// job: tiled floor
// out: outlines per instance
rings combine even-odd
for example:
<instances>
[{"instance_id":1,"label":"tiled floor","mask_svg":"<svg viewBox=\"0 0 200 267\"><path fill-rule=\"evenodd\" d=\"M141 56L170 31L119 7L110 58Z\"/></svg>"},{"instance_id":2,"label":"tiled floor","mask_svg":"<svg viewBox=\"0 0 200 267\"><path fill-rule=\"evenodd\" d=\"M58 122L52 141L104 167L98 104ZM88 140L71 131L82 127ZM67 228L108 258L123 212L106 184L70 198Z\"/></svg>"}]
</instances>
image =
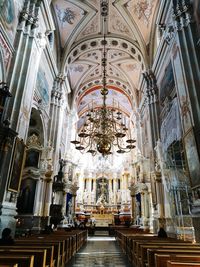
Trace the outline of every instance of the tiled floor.
<instances>
[{"instance_id":1,"label":"tiled floor","mask_svg":"<svg viewBox=\"0 0 200 267\"><path fill-rule=\"evenodd\" d=\"M126 260L126 259L118 246L116 241L114 237L99 236L95 236L93 237L88 237L88 240L87 245L83 247L67 265L66 267L131 267L131 266Z\"/></svg>"}]
</instances>

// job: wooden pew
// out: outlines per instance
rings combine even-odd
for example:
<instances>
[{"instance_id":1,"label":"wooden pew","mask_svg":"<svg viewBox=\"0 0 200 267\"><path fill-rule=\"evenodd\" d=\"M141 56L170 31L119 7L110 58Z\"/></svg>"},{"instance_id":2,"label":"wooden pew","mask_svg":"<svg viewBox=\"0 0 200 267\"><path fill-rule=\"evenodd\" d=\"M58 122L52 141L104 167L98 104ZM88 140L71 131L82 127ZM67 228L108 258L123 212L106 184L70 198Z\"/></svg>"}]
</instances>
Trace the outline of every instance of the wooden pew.
<instances>
[{"instance_id":1,"label":"wooden pew","mask_svg":"<svg viewBox=\"0 0 200 267\"><path fill-rule=\"evenodd\" d=\"M24 246L28 245L29 246L34 245L35 247L40 246L53 246L54 249L53 254L53 258L52 256L52 252L47 254L48 258L47 257L48 265L51 266L60 267L64 267L66 264L71 258L86 241L87 237L87 231L85 230L75 230L77 229L70 231L59 230L50 234L33 235L33 236L16 239L16 245L20 246Z\"/></svg>"},{"instance_id":2,"label":"wooden pew","mask_svg":"<svg viewBox=\"0 0 200 267\"><path fill-rule=\"evenodd\" d=\"M34 256L29 256L13 255L7 255L9 256L4 255L0 255L0 266L11 266L16 267L14 266L21 267L34 267Z\"/></svg>"},{"instance_id":3,"label":"wooden pew","mask_svg":"<svg viewBox=\"0 0 200 267\"><path fill-rule=\"evenodd\" d=\"M134 241L140 239L138 240L148 239L148 240L153 238L157 238L158 237L152 234L132 233L129 232L127 233L120 232L120 239L118 239L118 243L124 253L128 255L129 260L132 261L132 255L135 250L134 245Z\"/></svg>"},{"instance_id":4,"label":"wooden pew","mask_svg":"<svg viewBox=\"0 0 200 267\"><path fill-rule=\"evenodd\" d=\"M15 255L28 256L34 256L34 267L46 267L46 249L25 249L15 248L13 249L9 248L9 249L0 248L0 255L3 256Z\"/></svg>"},{"instance_id":5,"label":"wooden pew","mask_svg":"<svg viewBox=\"0 0 200 267\"><path fill-rule=\"evenodd\" d=\"M85 230L74 229L66 231L65 232L64 228L53 233L53 237L57 238L58 239L64 239L65 243L65 248L63 252L62 262L62 266L66 266L65 265L87 240L87 231Z\"/></svg>"},{"instance_id":6,"label":"wooden pew","mask_svg":"<svg viewBox=\"0 0 200 267\"><path fill-rule=\"evenodd\" d=\"M185 249L185 248L190 250L195 249L199 249L200 251L200 247L191 243L179 243L171 242L173 243L161 242L163 243L157 242L153 243L153 242L150 244L146 244L142 243L138 244L140 245L138 249L137 260L137 265L142 267L146 267L145 266L147 262L147 253L148 249Z\"/></svg>"},{"instance_id":7,"label":"wooden pew","mask_svg":"<svg viewBox=\"0 0 200 267\"><path fill-rule=\"evenodd\" d=\"M73 230L69 232L63 230L59 230L55 232L51 234L45 235L46 234L41 235L37 235L26 238L21 238L16 240L17 245L18 244L30 244L28 245L33 244L37 246L38 244L47 245L53 245L54 247L54 256L55 266L60 267L64 267L66 263L70 260L72 256L76 253L77 249L85 243L87 236L87 231L83 230ZM79 244L76 243L79 242Z\"/></svg>"},{"instance_id":8,"label":"wooden pew","mask_svg":"<svg viewBox=\"0 0 200 267\"><path fill-rule=\"evenodd\" d=\"M172 248L170 249L148 249L147 251L148 257L147 255L148 260L148 264L145 266L151 267L155 267L156 263L155 262L155 254L159 254L176 255L180 254L185 255L193 255L199 256L200 254L200 249L195 248L191 249L185 248L180 249Z\"/></svg>"},{"instance_id":9,"label":"wooden pew","mask_svg":"<svg viewBox=\"0 0 200 267\"><path fill-rule=\"evenodd\" d=\"M167 254L157 254L157 253L154 255L155 259L156 267L167 267L167 263L168 261L185 262L195 262L200 263L200 254L199 256L195 255L185 255L177 254L179 255Z\"/></svg>"},{"instance_id":10,"label":"wooden pew","mask_svg":"<svg viewBox=\"0 0 200 267\"><path fill-rule=\"evenodd\" d=\"M62 255L63 245L64 241L60 240L57 240L54 238L39 236L30 236L32 237L16 239L15 241L16 245L31 245L36 246L40 245L49 246L54 246L54 247L53 266L58 267L62 266L61 265L60 263Z\"/></svg>"},{"instance_id":11,"label":"wooden pew","mask_svg":"<svg viewBox=\"0 0 200 267\"><path fill-rule=\"evenodd\" d=\"M34 250L41 249L45 249L47 251L46 256L46 266L53 267L54 248L54 246L49 246L41 244L36 245L32 244L25 244L21 243L23 244L15 244L11 246L1 246L0 249L2 249L2 248L6 250L13 249L21 249L19 250L27 249L31 249L29 250L34 249Z\"/></svg>"},{"instance_id":12,"label":"wooden pew","mask_svg":"<svg viewBox=\"0 0 200 267\"><path fill-rule=\"evenodd\" d=\"M53 237L59 240L63 240L64 241L64 245L63 247L61 260L62 262L62 266L66 266L65 265L72 257L76 252L77 242L77 237L75 233L71 232L62 231L58 231L54 233L53 232Z\"/></svg>"},{"instance_id":13,"label":"wooden pew","mask_svg":"<svg viewBox=\"0 0 200 267\"><path fill-rule=\"evenodd\" d=\"M1 263L0 267L18 267L18 264L13 264L15 265L11 264L7 265L8 264L4 265L5 264L2 265Z\"/></svg>"},{"instance_id":14,"label":"wooden pew","mask_svg":"<svg viewBox=\"0 0 200 267\"><path fill-rule=\"evenodd\" d=\"M191 263L187 262L186 263L182 262L178 262L168 261L167 266L168 267L194 267L195 265L195 267L199 266L200 267L200 263L195 263L189 262Z\"/></svg>"},{"instance_id":15,"label":"wooden pew","mask_svg":"<svg viewBox=\"0 0 200 267\"><path fill-rule=\"evenodd\" d=\"M132 253L130 257L131 257L130 261L133 261L135 265L138 265L138 262L141 257L141 245L155 245L160 244L161 246L164 244L169 244L181 243L185 241L180 242L176 239L168 238L159 238L154 236L152 237L147 236L141 237L141 236L132 239ZM186 244L188 244L187 242Z\"/></svg>"}]
</instances>

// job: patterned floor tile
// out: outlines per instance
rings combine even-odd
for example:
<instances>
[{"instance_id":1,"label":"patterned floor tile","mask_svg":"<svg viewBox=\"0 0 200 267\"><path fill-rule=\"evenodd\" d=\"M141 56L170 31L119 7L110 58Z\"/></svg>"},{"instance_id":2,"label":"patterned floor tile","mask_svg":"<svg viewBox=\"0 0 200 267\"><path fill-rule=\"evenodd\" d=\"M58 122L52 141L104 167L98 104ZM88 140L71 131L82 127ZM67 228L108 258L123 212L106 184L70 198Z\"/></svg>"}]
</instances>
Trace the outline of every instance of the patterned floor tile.
<instances>
[{"instance_id":1,"label":"patterned floor tile","mask_svg":"<svg viewBox=\"0 0 200 267\"><path fill-rule=\"evenodd\" d=\"M109 237L103 236L99 237L95 236L93 237L88 237L88 241L86 245L78 252L66 266L67 267L131 267L131 266L127 261L119 247L114 237Z\"/></svg>"}]
</instances>

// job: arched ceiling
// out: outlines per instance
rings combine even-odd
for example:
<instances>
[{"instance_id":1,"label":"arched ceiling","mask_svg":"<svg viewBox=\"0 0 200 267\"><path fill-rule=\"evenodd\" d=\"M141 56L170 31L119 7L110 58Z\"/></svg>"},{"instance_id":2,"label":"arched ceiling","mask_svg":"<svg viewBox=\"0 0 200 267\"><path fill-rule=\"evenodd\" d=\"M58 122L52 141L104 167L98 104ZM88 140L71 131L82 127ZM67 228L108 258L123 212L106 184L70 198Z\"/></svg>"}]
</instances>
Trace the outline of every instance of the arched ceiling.
<instances>
[{"instance_id":1,"label":"arched ceiling","mask_svg":"<svg viewBox=\"0 0 200 267\"><path fill-rule=\"evenodd\" d=\"M67 75L70 86L73 93L73 102L76 106L79 116L86 112L92 104L96 107L101 106L102 102L100 91L102 87L102 79L103 75L102 62L104 48L103 43L103 36L105 33L106 39L106 55L107 59L106 74L107 78L106 80L109 91L106 102L108 106L119 105L119 109L129 117L138 105L141 95L139 87L142 72L149 67L149 45L153 36L154 31L155 19L159 1L157 0L107 0L108 4L108 13L105 25L101 11L101 6L102 0L52 0L55 22L58 28L58 36L62 54L62 71Z\"/></svg>"}]
</instances>

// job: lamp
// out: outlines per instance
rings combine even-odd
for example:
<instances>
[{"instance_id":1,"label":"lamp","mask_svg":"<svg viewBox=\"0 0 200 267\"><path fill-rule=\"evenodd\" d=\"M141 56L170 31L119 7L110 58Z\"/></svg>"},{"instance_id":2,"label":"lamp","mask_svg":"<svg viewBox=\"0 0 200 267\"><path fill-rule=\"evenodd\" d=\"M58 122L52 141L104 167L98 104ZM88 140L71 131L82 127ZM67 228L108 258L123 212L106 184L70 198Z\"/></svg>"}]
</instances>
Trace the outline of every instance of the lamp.
<instances>
[{"instance_id":1,"label":"lamp","mask_svg":"<svg viewBox=\"0 0 200 267\"><path fill-rule=\"evenodd\" d=\"M88 109L88 111L84 118L84 122L82 128L78 134L78 138L70 142L74 144L76 149L82 152L86 152L90 153L94 156L98 152L104 156L108 156L114 152L114 147L116 147L116 153L122 153L129 152L136 147L132 144L136 141L131 138L131 132L128 128L126 123L126 119L121 112L119 102L117 107L114 106L114 100L113 103L113 107L109 107L106 105L106 101L108 93L107 80L106 82L107 74L107 69L106 44L105 27L106 17L108 14L108 5L106 1L102 1L101 8L101 13L104 18L104 35L102 45L103 43L103 54L102 63L103 75L102 80L103 86L101 90L102 100L102 107L94 107L92 102L92 107Z\"/></svg>"}]
</instances>

